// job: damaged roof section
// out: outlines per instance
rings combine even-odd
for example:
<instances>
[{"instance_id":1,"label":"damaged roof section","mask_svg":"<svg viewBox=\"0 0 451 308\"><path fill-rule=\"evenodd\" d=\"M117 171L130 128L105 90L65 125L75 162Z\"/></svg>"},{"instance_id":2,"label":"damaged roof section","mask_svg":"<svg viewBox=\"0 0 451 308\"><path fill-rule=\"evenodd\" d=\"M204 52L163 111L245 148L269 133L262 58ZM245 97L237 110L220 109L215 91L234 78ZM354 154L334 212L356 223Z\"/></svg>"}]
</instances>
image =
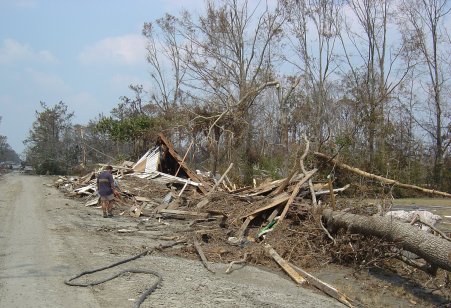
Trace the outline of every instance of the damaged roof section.
<instances>
[{"instance_id":1,"label":"damaged roof section","mask_svg":"<svg viewBox=\"0 0 451 308\"><path fill-rule=\"evenodd\" d=\"M175 150L171 142L166 137L164 134L160 133L157 140L155 147L144 154L132 167L137 177L149 179L165 183L178 183L196 186L201 193L207 194L210 188L210 185L204 181L194 172L188 167L184 160Z\"/></svg>"}]
</instances>

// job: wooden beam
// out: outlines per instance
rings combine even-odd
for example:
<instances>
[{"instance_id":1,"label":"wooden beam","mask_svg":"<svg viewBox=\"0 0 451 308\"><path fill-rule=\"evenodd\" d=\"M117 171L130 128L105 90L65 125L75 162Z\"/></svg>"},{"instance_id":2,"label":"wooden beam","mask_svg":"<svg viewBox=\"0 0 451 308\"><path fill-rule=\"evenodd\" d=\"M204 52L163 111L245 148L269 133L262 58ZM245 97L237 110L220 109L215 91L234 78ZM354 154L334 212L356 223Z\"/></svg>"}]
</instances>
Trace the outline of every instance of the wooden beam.
<instances>
[{"instance_id":1,"label":"wooden beam","mask_svg":"<svg viewBox=\"0 0 451 308\"><path fill-rule=\"evenodd\" d=\"M290 263L289 263L293 269L297 271L307 282L311 284L328 295L336 299L342 303L349 307L353 307L352 303L351 305L352 300L347 297L344 293L342 293L332 286L324 282L312 275L300 268Z\"/></svg>"},{"instance_id":2,"label":"wooden beam","mask_svg":"<svg viewBox=\"0 0 451 308\"><path fill-rule=\"evenodd\" d=\"M187 156L190 150L192 145L193 145L194 141L195 140L192 140L182 160L182 163L184 163ZM179 164L179 168L177 170L175 174L175 176L177 176L179 171L180 171L181 167L181 164Z\"/></svg>"},{"instance_id":3,"label":"wooden beam","mask_svg":"<svg viewBox=\"0 0 451 308\"><path fill-rule=\"evenodd\" d=\"M281 204L287 201L290 197L290 195L284 192L276 196L271 199L269 204L256 210L241 217L239 218L242 219L246 218L249 216L253 215L255 218L256 214L258 214L262 212L272 208Z\"/></svg>"},{"instance_id":4,"label":"wooden beam","mask_svg":"<svg viewBox=\"0 0 451 308\"><path fill-rule=\"evenodd\" d=\"M269 244L265 244L264 246L269 255L273 258L284 271L298 284L302 284L306 282L306 280L299 275L288 262L281 257Z\"/></svg>"},{"instance_id":5,"label":"wooden beam","mask_svg":"<svg viewBox=\"0 0 451 308\"><path fill-rule=\"evenodd\" d=\"M197 240L194 240L193 242L197 252L200 257L203 264L205 268L209 271L213 273L215 273L209 266L207 262L207 260L200 245Z\"/></svg>"},{"instance_id":6,"label":"wooden beam","mask_svg":"<svg viewBox=\"0 0 451 308\"><path fill-rule=\"evenodd\" d=\"M189 211L180 210L172 209L162 209L157 213L166 214L180 215L198 217L202 217L206 218L210 216L210 214L208 213L201 213Z\"/></svg>"},{"instance_id":7,"label":"wooden beam","mask_svg":"<svg viewBox=\"0 0 451 308\"><path fill-rule=\"evenodd\" d=\"M278 221L279 224L283 219L288 211L290 205L291 205L298 194L302 185L306 183L317 171L317 169L313 169L313 170L307 173L296 185L283 210Z\"/></svg>"}]
</instances>

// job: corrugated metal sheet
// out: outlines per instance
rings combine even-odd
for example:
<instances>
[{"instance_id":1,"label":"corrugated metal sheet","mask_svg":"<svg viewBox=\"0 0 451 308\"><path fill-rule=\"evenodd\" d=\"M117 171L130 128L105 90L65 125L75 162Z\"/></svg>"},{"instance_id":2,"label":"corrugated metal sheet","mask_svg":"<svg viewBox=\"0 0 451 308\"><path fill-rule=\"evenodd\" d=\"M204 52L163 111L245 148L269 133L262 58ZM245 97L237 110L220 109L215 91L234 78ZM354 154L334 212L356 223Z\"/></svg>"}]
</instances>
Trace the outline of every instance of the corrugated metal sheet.
<instances>
[{"instance_id":1,"label":"corrugated metal sheet","mask_svg":"<svg viewBox=\"0 0 451 308\"><path fill-rule=\"evenodd\" d=\"M150 173L156 171L157 171L158 167L159 159L159 152L158 148L156 148L152 150L147 157L146 165L145 170L146 173Z\"/></svg>"}]
</instances>

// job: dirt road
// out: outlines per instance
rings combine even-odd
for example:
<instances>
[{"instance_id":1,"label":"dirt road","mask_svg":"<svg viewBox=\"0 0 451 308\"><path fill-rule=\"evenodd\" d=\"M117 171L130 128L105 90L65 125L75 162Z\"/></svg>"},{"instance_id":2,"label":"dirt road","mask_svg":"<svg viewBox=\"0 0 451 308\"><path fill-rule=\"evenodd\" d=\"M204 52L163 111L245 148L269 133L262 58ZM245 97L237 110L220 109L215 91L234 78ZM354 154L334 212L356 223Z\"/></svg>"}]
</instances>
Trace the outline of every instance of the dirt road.
<instances>
[{"instance_id":1,"label":"dirt road","mask_svg":"<svg viewBox=\"0 0 451 308\"><path fill-rule=\"evenodd\" d=\"M156 281L156 277L140 274L126 275L94 287L84 288L66 286L63 281L83 271L105 266L139 253L161 243L161 238L171 226L156 220L144 222L145 228L126 217L102 218L99 209L85 207L79 202L67 199L51 185L54 178L14 174L0 176L0 307L132 307L140 294ZM215 274L206 271L201 262L164 256L155 252L135 261L82 278L81 282L97 280L107 277L126 268L156 270L164 277L162 284L140 307L332 307L341 305L332 299L304 288L298 287L281 275L250 266L241 267L230 274L225 274L226 264L212 264Z\"/></svg>"},{"instance_id":2,"label":"dirt road","mask_svg":"<svg viewBox=\"0 0 451 308\"><path fill-rule=\"evenodd\" d=\"M78 270L72 259L67 258L70 248L61 236L53 233L51 229L55 224L54 218L51 214L53 209L61 206L60 200L49 197L50 192L42 184L44 179L37 177L8 175L0 181L0 290L0 307L94 307L98 306L95 298L90 290L80 290L73 292L64 287L62 282L69 271Z\"/></svg>"}]
</instances>

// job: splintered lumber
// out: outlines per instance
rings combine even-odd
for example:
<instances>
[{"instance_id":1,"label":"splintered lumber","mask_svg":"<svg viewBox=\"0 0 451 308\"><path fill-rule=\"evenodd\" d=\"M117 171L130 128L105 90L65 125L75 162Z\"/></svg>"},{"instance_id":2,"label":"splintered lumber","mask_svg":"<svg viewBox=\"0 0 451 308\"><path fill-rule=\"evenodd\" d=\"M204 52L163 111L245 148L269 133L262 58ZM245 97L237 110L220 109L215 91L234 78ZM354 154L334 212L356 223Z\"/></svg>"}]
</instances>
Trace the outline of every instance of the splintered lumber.
<instances>
[{"instance_id":1,"label":"splintered lumber","mask_svg":"<svg viewBox=\"0 0 451 308\"><path fill-rule=\"evenodd\" d=\"M342 228L351 233L358 233L364 235L372 235L393 243L398 247L416 254L430 264L451 272L451 242L420 229L407 223L400 222L390 217L374 216L365 216L352 214L339 211L333 211L330 209L324 209L322 213L329 230L334 232Z\"/></svg>"},{"instance_id":2,"label":"splintered lumber","mask_svg":"<svg viewBox=\"0 0 451 308\"><path fill-rule=\"evenodd\" d=\"M251 215L255 217L258 214L267 210L275 207L287 201L290 197L290 195L284 192L274 197L270 200L269 204L256 210L241 217L239 218L242 219L246 218Z\"/></svg>"},{"instance_id":3,"label":"splintered lumber","mask_svg":"<svg viewBox=\"0 0 451 308\"><path fill-rule=\"evenodd\" d=\"M208 193L207 195L209 195L213 192L215 191L215 190L220 184L224 179L227 174L231 169L233 167L233 163L231 163L227 169L219 180Z\"/></svg>"},{"instance_id":4,"label":"splintered lumber","mask_svg":"<svg viewBox=\"0 0 451 308\"><path fill-rule=\"evenodd\" d=\"M74 190L75 193L80 194L84 194L89 195L93 194L96 190L96 185L94 184L90 184L90 185L83 187L78 188Z\"/></svg>"},{"instance_id":5,"label":"splintered lumber","mask_svg":"<svg viewBox=\"0 0 451 308\"><path fill-rule=\"evenodd\" d=\"M158 213L165 214L180 215L187 216L200 217L207 218L211 215L208 213L203 213L188 211L172 209L161 209Z\"/></svg>"},{"instance_id":6,"label":"splintered lumber","mask_svg":"<svg viewBox=\"0 0 451 308\"><path fill-rule=\"evenodd\" d=\"M178 195L178 197L180 197L186 188L189 182L189 178L187 182L186 182Z\"/></svg>"},{"instance_id":7,"label":"splintered lumber","mask_svg":"<svg viewBox=\"0 0 451 308\"><path fill-rule=\"evenodd\" d=\"M146 197L136 196L134 196L135 200L138 202L151 202L152 200Z\"/></svg>"},{"instance_id":8,"label":"splintered lumber","mask_svg":"<svg viewBox=\"0 0 451 308\"><path fill-rule=\"evenodd\" d=\"M292 267L295 270L309 283L311 284L328 295L336 299L342 303L349 307L353 307L353 305L349 302L353 301L347 297L344 293L342 293L332 286L322 281L321 280L293 264L289 263Z\"/></svg>"},{"instance_id":9,"label":"splintered lumber","mask_svg":"<svg viewBox=\"0 0 451 308\"><path fill-rule=\"evenodd\" d=\"M341 192L349 188L350 186L350 184L346 184L348 185L343 186L345 187L333 189L333 193ZM315 191L315 195L318 196L326 194L330 194L330 190L318 190L320 191Z\"/></svg>"},{"instance_id":10,"label":"splintered lumber","mask_svg":"<svg viewBox=\"0 0 451 308\"><path fill-rule=\"evenodd\" d=\"M296 185L283 210L278 221L279 224L282 220L283 220L287 213L290 206L293 202L295 198L298 194L302 185L306 183L317 171L317 169L316 168L305 174L305 175Z\"/></svg>"},{"instance_id":11,"label":"splintered lumber","mask_svg":"<svg viewBox=\"0 0 451 308\"><path fill-rule=\"evenodd\" d=\"M445 197L451 197L450 193L443 192L435 190L428 189L413 185L401 183L395 180L384 178L384 177L369 173L340 162L322 153L314 152L314 155L326 161L331 164L335 165L340 168L354 173L364 177L372 179L388 185L391 185L407 189L411 189L419 191L426 193L438 195Z\"/></svg>"},{"instance_id":12,"label":"splintered lumber","mask_svg":"<svg viewBox=\"0 0 451 308\"><path fill-rule=\"evenodd\" d=\"M184 163L187 156L194 142L194 141L193 139L190 143L190 144L181 162L182 163ZM177 176L181 168L181 164L179 164L179 166L175 174L175 176Z\"/></svg>"},{"instance_id":13,"label":"splintered lumber","mask_svg":"<svg viewBox=\"0 0 451 308\"><path fill-rule=\"evenodd\" d=\"M305 283L305 279L300 276L292 266L275 251L269 244L265 244L265 248L268 253L278 264L296 283L301 284Z\"/></svg>"},{"instance_id":14,"label":"splintered lumber","mask_svg":"<svg viewBox=\"0 0 451 308\"><path fill-rule=\"evenodd\" d=\"M278 214L279 213L279 209L277 208L273 210L273 211L267 219L267 223L268 221L269 223L273 221Z\"/></svg>"},{"instance_id":15,"label":"splintered lumber","mask_svg":"<svg viewBox=\"0 0 451 308\"><path fill-rule=\"evenodd\" d=\"M193 242L197 252L200 257L203 264L205 268L209 271L213 273L215 273L209 266L207 262L207 260L200 245L197 240L194 239L194 242Z\"/></svg>"},{"instance_id":16,"label":"splintered lumber","mask_svg":"<svg viewBox=\"0 0 451 308\"><path fill-rule=\"evenodd\" d=\"M241 226L237 233L236 237L240 240L244 237L245 232L249 224L255 217L254 215L249 215Z\"/></svg>"}]
</instances>

